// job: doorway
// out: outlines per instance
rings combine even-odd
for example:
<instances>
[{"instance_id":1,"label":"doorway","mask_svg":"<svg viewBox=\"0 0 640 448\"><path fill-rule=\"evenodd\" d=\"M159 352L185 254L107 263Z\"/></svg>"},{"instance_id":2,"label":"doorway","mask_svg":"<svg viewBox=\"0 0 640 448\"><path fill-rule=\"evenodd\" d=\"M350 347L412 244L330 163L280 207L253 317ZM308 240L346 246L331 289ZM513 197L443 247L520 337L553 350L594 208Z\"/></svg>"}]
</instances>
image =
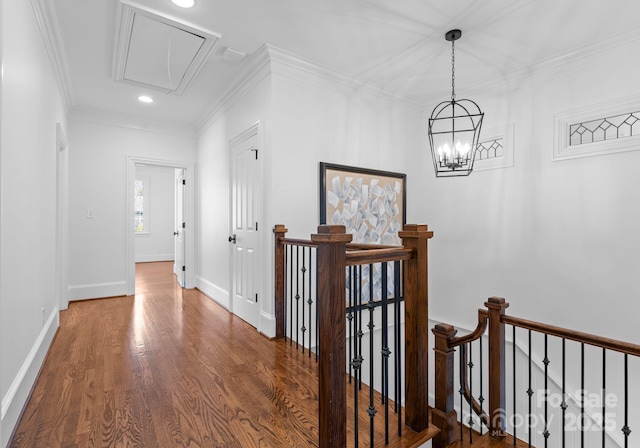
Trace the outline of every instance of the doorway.
<instances>
[{"instance_id":1,"label":"doorway","mask_svg":"<svg viewBox=\"0 0 640 448\"><path fill-rule=\"evenodd\" d=\"M180 256L183 260L180 267L180 274L177 278L182 288L193 289L195 280L194 272L195 247L193 238L188 236L193 235L194 215L194 195L193 180L194 164L192 163L143 158L128 156L127 161L127 183L126 187L127 197L127 208L126 251L127 257L126 264L127 276L126 285L127 295L135 295L135 227L136 217L134 193L136 177L136 165L140 165L173 168L176 173L180 173L181 178L180 182L182 186L180 194L181 198L181 225L179 234L181 238L181 255L174 254L176 258ZM176 188L176 203L178 193ZM178 235L174 233L176 240ZM176 241L176 252L178 246Z\"/></svg>"}]
</instances>

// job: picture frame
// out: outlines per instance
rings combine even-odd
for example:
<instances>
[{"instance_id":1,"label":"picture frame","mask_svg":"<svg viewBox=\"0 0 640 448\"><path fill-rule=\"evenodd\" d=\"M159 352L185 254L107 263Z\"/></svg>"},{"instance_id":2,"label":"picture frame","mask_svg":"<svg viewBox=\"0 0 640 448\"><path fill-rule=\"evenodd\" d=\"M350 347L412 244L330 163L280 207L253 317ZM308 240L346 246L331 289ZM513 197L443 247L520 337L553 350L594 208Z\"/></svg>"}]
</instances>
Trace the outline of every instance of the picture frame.
<instances>
[{"instance_id":1,"label":"picture frame","mask_svg":"<svg viewBox=\"0 0 640 448\"><path fill-rule=\"evenodd\" d=\"M406 174L379 170L320 162L320 224L330 224L345 225L347 233L352 233L354 243L394 245L403 245L398 235L406 222Z\"/></svg>"},{"instance_id":2,"label":"picture frame","mask_svg":"<svg viewBox=\"0 0 640 448\"><path fill-rule=\"evenodd\" d=\"M347 233L353 234L353 243L392 245L403 245L398 232L403 229L406 219L406 174L320 162L320 224L344 225ZM347 306L353 305L354 294L360 294L362 302L382 300L382 280L383 272L379 263L370 266L366 265L355 271L347 274L346 285ZM387 267L387 298L394 298L396 285L393 265Z\"/></svg>"}]
</instances>

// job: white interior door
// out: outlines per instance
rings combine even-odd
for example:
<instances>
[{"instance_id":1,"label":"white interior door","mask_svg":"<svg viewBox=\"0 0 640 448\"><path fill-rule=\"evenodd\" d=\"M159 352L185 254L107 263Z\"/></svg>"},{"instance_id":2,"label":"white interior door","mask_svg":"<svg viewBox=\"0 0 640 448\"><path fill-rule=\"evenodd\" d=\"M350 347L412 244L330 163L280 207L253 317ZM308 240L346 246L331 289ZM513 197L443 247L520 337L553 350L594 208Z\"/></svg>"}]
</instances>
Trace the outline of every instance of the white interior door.
<instances>
[{"instance_id":1,"label":"white interior door","mask_svg":"<svg viewBox=\"0 0 640 448\"><path fill-rule=\"evenodd\" d=\"M175 229L174 233L175 239L175 252L174 271L177 281L181 287L185 287L185 248L186 228L184 217L185 182L184 169L176 169L175 205Z\"/></svg>"},{"instance_id":2,"label":"white interior door","mask_svg":"<svg viewBox=\"0 0 640 448\"><path fill-rule=\"evenodd\" d=\"M231 224L232 234L229 238L232 248L231 273L232 312L256 328L258 325L260 312L261 274L259 267L260 254L259 227L261 172L259 168L258 137L257 127L253 127L254 132L249 131L232 141L232 179L231 183L232 197L232 209Z\"/></svg>"}]
</instances>

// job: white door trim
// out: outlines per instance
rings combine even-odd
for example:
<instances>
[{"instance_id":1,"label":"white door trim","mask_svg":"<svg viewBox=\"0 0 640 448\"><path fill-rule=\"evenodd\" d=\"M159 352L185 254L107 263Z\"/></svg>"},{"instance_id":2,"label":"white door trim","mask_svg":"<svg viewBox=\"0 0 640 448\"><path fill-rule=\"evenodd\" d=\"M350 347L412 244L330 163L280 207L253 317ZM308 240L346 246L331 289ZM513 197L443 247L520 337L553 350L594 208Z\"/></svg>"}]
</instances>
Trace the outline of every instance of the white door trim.
<instances>
[{"instance_id":1,"label":"white door trim","mask_svg":"<svg viewBox=\"0 0 640 448\"><path fill-rule=\"evenodd\" d=\"M131 156L127 156L126 217L125 227L126 231L126 295L135 295L135 246L133 224L135 218L134 199L135 165L139 164L184 169L184 175L186 182L185 189L184 216L186 224L186 232L189 236L186 241L185 248L185 264L186 268L185 283L185 288L190 289L195 288L195 257L194 228L195 217L194 210L194 164L190 162L184 162L154 159Z\"/></svg>"},{"instance_id":2,"label":"white door trim","mask_svg":"<svg viewBox=\"0 0 640 448\"><path fill-rule=\"evenodd\" d=\"M68 141L60 123L56 123L56 196L57 207L56 214L56 292L60 311L68 308L69 299L68 282Z\"/></svg>"},{"instance_id":3,"label":"white door trim","mask_svg":"<svg viewBox=\"0 0 640 448\"><path fill-rule=\"evenodd\" d=\"M259 176L258 183L264 187L264 176L263 172L264 166L264 137L262 129L261 122L257 122L233 138L229 140L229 209L229 235L234 234L233 223L234 216L233 189L234 178L233 171L233 166L234 160L233 153L235 146L257 135L259 146L258 151L261 162L259 168ZM258 242L257 245L259 253L258 263L264 259L264 232L265 228L264 221L264 188L260 188L261 193L259 196L258 221L261 226L257 233ZM234 280L233 245L230 243L228 256L229 268L229 311L234 313L234 297L233 290ZM258 331L262 332L262 315L266 297L264 288L265 282L264 275L270 275L267 273L262 275L258 287L259 301L259 317L256 323L256 327Z\"/></svg>"}]
</instances>

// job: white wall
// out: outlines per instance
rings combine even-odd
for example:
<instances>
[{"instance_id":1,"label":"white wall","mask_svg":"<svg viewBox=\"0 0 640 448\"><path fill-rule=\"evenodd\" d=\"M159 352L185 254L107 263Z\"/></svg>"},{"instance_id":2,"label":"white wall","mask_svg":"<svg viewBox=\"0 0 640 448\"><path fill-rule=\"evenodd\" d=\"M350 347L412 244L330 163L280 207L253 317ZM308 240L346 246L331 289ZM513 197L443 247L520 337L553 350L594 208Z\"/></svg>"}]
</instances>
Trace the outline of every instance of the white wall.
<instances>
[{"instance_id":1,"label":"white wall","mask_svg":"<svg viewBox=\"0 0 640 448\"><path fill-rule=\"evenodd\" d=\"M230 252L230 244L227 239L230 234L230 156L230 140L260 121L263 134L267 143L270 124L271 79L267 77L254 86L249 92L218 115L199 135L198 144L196 176L196 286L215 301L229 310L230 272L229 268ZM268 146L265 142L263 154L268 157ZM269 236L268 228L263 226L263 235ZM266 190L262 196L268 196Z\"/></svg>"},{"instance_id":2,"label":"white wall","mask_svg":"<svg viewBox=\"0 0 640 448\"><path fill-rule=\"evenodd\" d=\"M1 401L0 446L5 446L28 396L58 325L58 308L55 273L56 259L56 123L60 123L66 132L66 114L30 1L2 1L2 18L0 27L2 50L1 145L0 179L1 183L0 235L2 251L0 257L0 395Z\"/></svg>"},{"instance_id":3,"label":"white wall","mask_svg":"<svg viewBox=\"0 0 640 448\"><path fill-rule=\"evenodd\" d=\"M69 141L73 150L70 154L69 168L69 292L71 300L113 296L126 294L127 266L126 239L128 228L133 232L133 223L127 223L126 210L127 156L191 163L195 161L196 139L186 130L169 131L134 129L99 122L82 115L74 115L70 123ZM87 218L87 210L91 211L92 218Z\"/></svg>"},{"instance_id":4,"label":"white wall","mask_svg":"<svg viewBox=\"0 0 640 448\"><path fill-rule=\"evenodd\" d=\"M140 166L136 167L136 180L144 180L144 208L145 232L135 235L135 258L137 262L174 261L174 255L175 207L175 179L174 168L154 166Z\"/></svg>"},{"instance_id":5,"label":"white wall","mask_svg":"<svg viewBox=\"0 0 640 448\"><path fill-rule=\"evenodd\" d=\"M639 343L636 320L640 310L636 277L640 270L638 222L640 218L640 204L637 199L640 181L637 171L640 155L637 151L553 162L554 116L564 111L639 94L636 72L640 67L638 59L624 56L639 52L639 43L623 47L584 61L579 61L520 80L511 93L476 98L486 114L487 125L515 124L515 167L506 169L474 172L468 178L436 179L428 172L428 191L421 214L435 232L431 245L431 315L440 320L473 324L475 311L491 295L503 296L511 303L510 314ZM463 273L465 281L456 281L453 273Z\"/></svg>"}]
</instances>

